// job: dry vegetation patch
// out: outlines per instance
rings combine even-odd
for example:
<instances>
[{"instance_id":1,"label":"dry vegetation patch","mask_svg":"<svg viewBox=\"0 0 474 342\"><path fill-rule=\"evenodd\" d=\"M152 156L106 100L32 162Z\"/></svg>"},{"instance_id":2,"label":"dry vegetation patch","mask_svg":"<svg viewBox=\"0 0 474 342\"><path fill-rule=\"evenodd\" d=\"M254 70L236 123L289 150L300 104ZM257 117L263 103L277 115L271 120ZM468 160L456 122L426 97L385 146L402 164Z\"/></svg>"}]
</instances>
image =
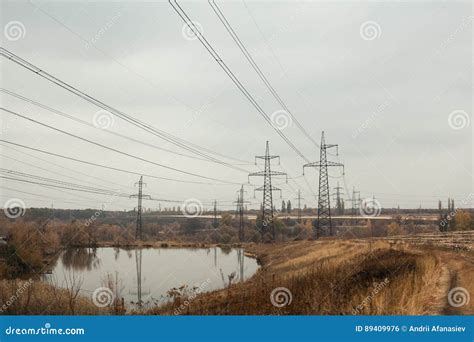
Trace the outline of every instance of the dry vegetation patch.
<instances>
[{"instance_id":1,"label":"dry vegetation patch","mask_svg":"<svg viewBox=\"0 0 474 342\"><path fill-rule=\"evenodd\" d=\"M81 297L78 293L75 288L65 289L60 288L41 281L25 280L0 280L0 314L11 315L89 315L106 314L107 312L96 307L89 298Z\"/></svg>"},{"instance_id":2,"label":"dry vegetation patch","mask_svg":"<svg viewBox=\"0 0 474 342\"><path fill-rule=\"evenodd\" d=\"M248 248L260 256L263 266L252 279L244 283L234 284L223 290L202 294L189 301L185 311L179 314L215 315L230 314L272 315L331 314L388 314L415 315L433 313L431 304L439 298L433 298L434 289L441 274L438 259L431 256L411 252L405 249L393 249L385 242L367 243L358 243L330 241L324 242L305 242L280 245L253 245ZM281 307L274 306L270 299L272 291L280 287L287 288L291 294L291 303ZM175 314L176 303L170 303L164 306L148 310L148 314Z\"/></svg>"}]
</instances>

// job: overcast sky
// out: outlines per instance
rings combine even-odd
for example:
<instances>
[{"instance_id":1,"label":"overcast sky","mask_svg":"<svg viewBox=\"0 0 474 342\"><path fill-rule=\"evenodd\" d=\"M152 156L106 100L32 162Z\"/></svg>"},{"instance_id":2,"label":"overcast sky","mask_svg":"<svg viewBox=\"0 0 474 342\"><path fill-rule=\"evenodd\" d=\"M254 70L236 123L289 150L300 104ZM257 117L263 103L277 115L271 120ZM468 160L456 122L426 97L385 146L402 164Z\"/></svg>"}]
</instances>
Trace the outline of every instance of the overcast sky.
<instances>
[{"instance_id":1,"label":"overcast sky","mask_svg":"<svg viewBox=\"0 0 474 342\"><path fill-rule=\"evenodd\" d=\"M201 175L236 183L221 184L156 166L93 145L1 111L2 139L83 160L161 177L211 183L215 185L191 184L143 177L148 187L143 191L155 197L176 200L176 204L160 203L165 206L179 205L182 200L197 198L207 206L216 198L226 208L232 207L240 183L247 184L247 172L259 171L263 165L254 166L254 156L264 154L266 139L270 142L270 153L281 156L281 165L274 159L273 170L289 172L289 185L281 178L272 181L283 189L283 199L295 203L296 191L301 189L305 204L316 206L318 172L308 168L302 177L303 158L295 153L247 100L201 44L189 32L181 19L166 1L136 2L10 2L1 0L2 47L86 93L142 121L196 145L219 153L218 159L235 165L240 170L197 159L190 153L115 117L106 129L96 128L99 108L4 58L0 58L2 88L28 98L82 120L85 124L58 115L2 92L0 96L3 107L41 122L139 157ZM472 2L343 2L249 1L217 1L230 24L294 116L315 141L319 141L324 129L327 143L339 144L339 157L329 155L328 159L345 163L345 181L340 168L330 168L330 186L342 185L350 193L353 187L361 191L361 198L376 196L383 207L436 207L438 198L454 197L458 205L473 206L473 201L466 200L473 191L472 54ZM78 184L133 193L138 176L77 163L0 142L2 168ZM180 3L216 51L269 116L282 109L252 68L206 1ZM134 199L111 200L104 196L23 183L1 179L1 202L14 198L21 199L27 207L98 208L105 202L108 209L131 209L136 204ZM320 151L302 132L293 120L280 129L307 159L317 162ZM246 186L248 200L256 207L261 200L261 191L254 200L254 186ZM111 131L142 141L145 145L113 135ZM145 207L158 208L159 202L146 201ZM252 184L262 184L262 177L251 177ZM188 156L162 151L149 145L168 149ZM276 206L280 206L279 194L275 192Z\"/></svg>"}]
</instances>

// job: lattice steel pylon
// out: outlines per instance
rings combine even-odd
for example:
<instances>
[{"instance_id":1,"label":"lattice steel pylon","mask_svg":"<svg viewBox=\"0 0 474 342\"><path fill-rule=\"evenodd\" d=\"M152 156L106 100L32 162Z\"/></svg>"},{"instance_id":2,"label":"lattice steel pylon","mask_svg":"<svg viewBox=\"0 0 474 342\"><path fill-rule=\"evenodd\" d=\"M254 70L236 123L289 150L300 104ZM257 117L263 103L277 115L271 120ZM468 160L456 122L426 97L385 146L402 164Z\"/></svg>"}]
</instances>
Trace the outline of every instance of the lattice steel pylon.
<instances>
[{"instance_id":1,"label":"lattice steel pylon","mask_svg":"<svg viewBox=\"0 0 474 342\"><path fill-rule=\"evenodd\" d=\"M244 193L247 193L244 189L243 184L240 189L236 192L238 192L237 205L237 209L236 214L238 215L239 219L239 241L242 242L245 240L244 227L244 203L248 203L250 202L244 200Z\"/></svg>"},{"instance_id":2,"label":"lattice steel pylon","mask_svg":"<svg viewBox=\"0 0 474 342\"><path fill-rule=\"evenodd\" d=\"M138 194L129 196L132 197L138 197L137 213L136 230L136 234L135 238L139 240L142 240L142 199L145 198L151 199L152 198L148 195L143 195L142 189L144 184L145 184L146 187L146 183L143 182L143 176L140 176L139 182L135 182L135 187L138 183L139 189Z\"/></svg>"},{"instance_id":3,"label":"lattice steel pylon","mask_svg":"<svg viewBox=\"0 0 474 342\"><path fill-rule=\"evenodd\" d=\"M286 176L286 182L287 180L287 174L283 172L271 170L271 160L280 157L270 155L269 150L269 143L270 142L266 141L266 149L265 156L255 156L255 165L257 159L263 159L265 162L264 171L255 172L248 175L250 176L264 176L264 185L254 190L259 191L263 191L262 212L262 236L269 234L271 234L272 240L275 241L274 213L273 200L273 191L281 191L281 189L271 185L271 176Z\"/></svg>"},{"instance_id":4,"label":"lattice steel pylon","mask_svg":"<svg viewBox=\"0 0 474 342\"><path fill-rule=\"evenodd\" d=\"M334 187L335 193L333 193L333 196L335 196L336 204L336 215L343 215L344 213L343 205L344 205L342 196L340 196L344 194L340 191L344 189L344 188L339 186L339 182L338 182L336 187Z\"/></svg>"},{"instance_id":5,"label":"lattice steel pylon","mask_svg":"<svg viewBox=\"0 0 474 342\"><path fill-rule=\"evenodd\" d=\"M215 199L214 204L213 213L214 215L213 222L213 226L216 230L219 225L218 219L217 216L217 202Z\"/></svg>"},{"instance_id":6,"label":"lattice steel pylon","mask_svg":"<svg viewBox=\"0 0 474 342\"><path fill-rule=\"evenodd\" d=\"M353 187L352 196L350 200L352 205L352 215L353 217L358 216L360 204L360 191L355 191L355 187ZM358 198L356 198L356 195L358 195Z\"/></svg>"},{"instance_id":7,"label":"lattice steel pylon","mask_svg":"<svg viewBox=\"0 0 474 342\"><path fill-rule=\"evenodd\" d=\"M302 197L301 198L301 193L299 189L298 192L298 197L296 198L298 201L298 207L297 218L297 222L300 223L301 221L301 199L305 199Z\"/></svg>"},{"instance_id":8,"label":"lattice steel pylon","mask_svg":"<svg viewBox=\"0 0 474 342\"><path fill-rule=\"evenodd\" d=\"M327 150L334 147L336 148L336 156L338 152L338 144L326 144L325 141L324 130L321 137L320 158L319 162L308 163L303 166L303 174L305 167L312 167L319 168L319 182L318 205L318 215L315 228L315 237L318 238L324 235L333 235L330 204L330 195L328 167L342 167L344 172L344 166L342 163L329 161L327 159Z\"/></svg>"}]
</instances>

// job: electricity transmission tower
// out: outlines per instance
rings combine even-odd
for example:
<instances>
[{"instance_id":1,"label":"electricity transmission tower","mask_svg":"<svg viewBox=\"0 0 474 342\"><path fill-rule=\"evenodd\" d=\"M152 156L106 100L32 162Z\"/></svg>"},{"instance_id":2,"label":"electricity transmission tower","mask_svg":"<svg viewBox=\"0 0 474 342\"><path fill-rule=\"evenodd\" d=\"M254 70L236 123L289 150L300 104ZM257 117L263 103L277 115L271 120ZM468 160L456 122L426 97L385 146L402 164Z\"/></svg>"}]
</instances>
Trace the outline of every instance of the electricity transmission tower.
<instances>
[{"instance_id":1,"label":"electricity transmission tower","mask_svg":"<svg viewBox=\"0 0 474 342\"><path fill-rule=\"evenodd\" d=\"M360 200L360 191L355 191L355 188L353 188L352 196L350 202L351 200L352 206L352 215L355 216L356 216L359 208ZM356 195L358 195L358 199L356 199Z\"/></svg>"},{"instance_id":2,"label":"electricity transmission tower","mask_svg":"<svg viewBox=\"0 0 474 342\"><path fill-rule=\"evenodd\" d=\"M217 209L217 202L215 199L214 204L214 211L213 209L214 213L213 226L216 230L218 226Z\"/></svg>"},{"instance_id":3,"label":"electricity transmission tower","mask_svg":"<svg viewBox=\"0 0 474 342\"><path fill-rule=\"evenodd\" d=\"M237 197L236 201L232 202L237 205L235 210L234 217L237 219L239 215L240 209L240 198L239 191L237 191Z\"/></svg>"},{"instance_id":4,"label":"electricity transmission tower","mask_svg":"<svg viewBox=\"0 0 474 342\"><path fill-rule=\"evenodd\" d=\"M270 155L269 150L269 143L267 140L266 145L266 151L264 156L255 156L255 164L257 159L263 159L265 162L264 171L255 172L248 175L250 176L264 176L264 185L254 190L258 191L263 191L262 214L262 236L269 234L271 234L273 242L275 240L274 213L273 198L272 191L281 191L281 189L271 185L271 176L278 176L282 175L287 177L286 173L278 171L271 171L271 160L280 157Z\"/></svg>"},{"instance_id":5,"label":"electricity transmission tower","mask_svg":"<svg viewBox=\"0 0 474 342\"><path fill-rule=\"evenodd\" d=\"M297 222L300 223L301 221L301 199L305 199L301 197L301 193L299 189L298 191L298 197L296 198L298 201L298 205L297 218Z\"/></svg>"},{"instance_id":6,"label":"electricity transmission tower","mask_svg":"<svg viewBox=\"0 0 474 342\"><path fill-rule=\"evenodd\" d=\"M336 199L336 214L339 215L344 214L343 201L342 197L341 196L343 193L340 191L343 190L343 187L340 187L338 182L336 187L334 188L335 192L333 195Z\"/></svg>"},{"instance_id":7,"label":"electricity transmission tower","mask_svg":"<svg viewBox=\"0 0 474 342\"><path fill-rule=\"evenodd\" d=\"M323 235L333 235L330 205L330 194L328 176L328 167L342 167L344 173L344 166L342 163L329 161L327 159L327 150L334 147L336 148L336 156L338 153L338 144L326 144L325 141L324 130L321 137L320 158L319 162L308 163L303 166L303 174L305 167L312 167L319 168L319 183L318 206L318 217L316 223L315 231L316 239Z\"/></svg>"},{"instance_id":8,"label":"electricity transmission tower","mask_svg":"<svg viewBox=\"0 0 474 342\"><path fill-rule=\"evenodd\" d=\"M142 199L145 198L151 199L152 198L148 195L143 195L142 189L144 184L146 187L146 183L143 183L143 176L140 176L139 182L135 183L135 187L138 183L138 194L132 195L129 197L137 197L138 199L137 211L136 232L135 238L141 240L142 240Z\"/></svg>"},{"instance_id":9,"label":"electricity transmission tower","mask_svg":"<svg viewBox=\"0 0 474 342\"><path fill-rule=\"evenodd\" d=\"M250 202L244 200L244 193L246 193L242 185L240 190L236 191L238 192L237 207L237 214L239 217L239 241L243 242L245 240L244 231L244 203L248 203Z\"/></svg>"}]
</instances>

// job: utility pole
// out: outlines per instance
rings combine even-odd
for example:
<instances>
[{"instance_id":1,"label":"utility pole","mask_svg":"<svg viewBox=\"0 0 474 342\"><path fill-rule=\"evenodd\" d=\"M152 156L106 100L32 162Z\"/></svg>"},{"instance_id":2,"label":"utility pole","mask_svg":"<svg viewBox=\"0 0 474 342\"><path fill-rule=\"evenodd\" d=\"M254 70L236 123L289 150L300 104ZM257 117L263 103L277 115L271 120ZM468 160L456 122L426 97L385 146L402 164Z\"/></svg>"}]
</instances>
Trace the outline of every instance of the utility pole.
<instances>
[{"instance_id":1,"label":"utility pole","mask_svg":"<svg viewBox=\"0 0 474 342\"><path fill-rule=\"evenodd\" d=\"M138 194L129 196L132 197L137 197L138 199L137 211L136 232L135 238L138 240L142 240L142 199L145 198L151 199L152 198L148 195L143 195L142 189L144 184L146 187L146 183L143 183L143 176L140 176L139 182L135 183L135 187L138 183Z\"/></svg>"},{"instance_id":2,"label":"utility pole","mask_svg":"<svg viewBox=\"0 0 474 342\"><path fill-rule=\"evenodd\" d=\"M298 201L298 207L297 222L300 223L301 223L301 199L305 199L301 197L301 193L299 189L298 191L298 197L296 198Z\"/></svg>"},{"instance_id":3,"label":"utility pole","mask_svg":"<svg viewBox=\"0 0 474 342\"><path fill-rule=\"evenodd\" d=\"M287 181L287 174L283 172L277 171L271 171L271 160L280 157L270 155L269 150L269 143L270 142L266 141L266 149L265 156L255 156L255 165L257 159L263 159L265 162L264 171L255 172L248 175L250 176L264 176L264 185L254 190L258 191L263 191L262 212L262 236L265 236L267 234L271 234L273 242L275 239L274 214L274 210L272 192L275 191L281 191L281 189L271 185L271 176L279 176L281 175L286 176L286 183Z\"/></svg>"},{"instance_id":4,"label":"utility pole","mask_svg":"<svg viewBox=\"0 0 474 342\"><path fill-rule=\"evenodd\" d=\"M321 235L326 234L333 235L330 206L330 197L328 175L328 167L342 167L344 172L344 166L342 163L327 161L327 150L334 147L336 148L336 156L338 153L338 144L325 144L324 130L321 137L320 158L319 162L308 163L303 166L303 174L305 167L312 167L319 168L319 183L318 206L318 216L315 229L315 235L318 239Z\"/></svg>"},{"instance_id":5,"label":"utility pole","mask_svg":"<svg viewBox=\"0 0 474 342\"><path fill-rule=\"evenodd\" d=\"M218 226L217 211L217 202L215 199L214 204L214 215L213 226L216 230Z\"/></svg>"}]
</instances>

